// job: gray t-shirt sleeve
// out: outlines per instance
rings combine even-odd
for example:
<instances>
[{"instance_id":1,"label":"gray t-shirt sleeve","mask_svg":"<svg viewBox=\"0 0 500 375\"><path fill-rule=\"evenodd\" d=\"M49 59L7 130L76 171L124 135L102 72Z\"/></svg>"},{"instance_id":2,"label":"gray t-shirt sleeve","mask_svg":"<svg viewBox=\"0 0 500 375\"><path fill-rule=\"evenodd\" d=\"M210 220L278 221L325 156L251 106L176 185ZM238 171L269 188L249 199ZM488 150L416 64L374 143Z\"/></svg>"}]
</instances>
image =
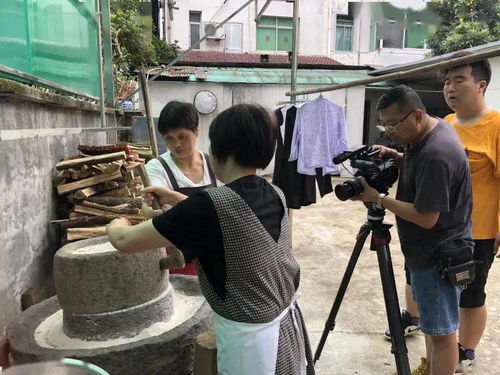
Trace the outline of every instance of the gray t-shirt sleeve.
<instances>
[{"instance_id":1,"label":"gray t-shirt sleeve","mask_svg":"<svg viewBox=\"0 0 500 375\"><path fill-rule=\"evenodd\" d=\"M415 179L416 186L415 207L419 213L430 212L450 212L449 204L450 200L451 180L451 169L449 163L443 160L438 159L434 159L427 162L422 162Z\"/></svg>"}]
</instances>

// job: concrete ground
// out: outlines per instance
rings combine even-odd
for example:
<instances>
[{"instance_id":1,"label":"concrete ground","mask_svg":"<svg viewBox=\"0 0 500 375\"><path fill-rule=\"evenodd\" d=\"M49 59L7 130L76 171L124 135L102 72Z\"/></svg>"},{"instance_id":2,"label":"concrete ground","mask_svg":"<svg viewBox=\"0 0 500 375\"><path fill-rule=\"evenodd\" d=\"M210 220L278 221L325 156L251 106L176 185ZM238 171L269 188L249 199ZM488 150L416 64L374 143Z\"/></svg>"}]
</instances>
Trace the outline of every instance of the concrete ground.
<instances>
[{"instance_id":1,"label":"concrete ground","mask_svg":"<svg viewBox=\"0 0 500 375\"><path fill-rule=\"evenodd\" d=\"M340 202L333 193L321 199L316 204L293 211L293 243L294 253L301 266L301 287L302 295L299 301L306 323L314 354L354 245L356 235L366 219L366 208L359 202ZM376 254L369 250L369 241L367 240L353 275L337 317L335 330L330 333L320 359L315 366L318 375L338 374L343 375L358 374L362 375L383 374L396 374L396 369L390 343L383 336L387 323ZM474 374L487 375L500 374L500 299L500 259L492 265L487 288L489 317L485 333L477 350L478 367ZM404 286L403 257L400 250L396 228L391 229L392 240L390 245L401 309L405 306L403 292ZM409 353L410 365L413 370L420 362L420 357L425 355L424 335L420 334L406 339ZM394 214L387 212L386 222L395 224ZM391 196L395 196L395 191L391 191Z\"/></svg>"}]
</instances>

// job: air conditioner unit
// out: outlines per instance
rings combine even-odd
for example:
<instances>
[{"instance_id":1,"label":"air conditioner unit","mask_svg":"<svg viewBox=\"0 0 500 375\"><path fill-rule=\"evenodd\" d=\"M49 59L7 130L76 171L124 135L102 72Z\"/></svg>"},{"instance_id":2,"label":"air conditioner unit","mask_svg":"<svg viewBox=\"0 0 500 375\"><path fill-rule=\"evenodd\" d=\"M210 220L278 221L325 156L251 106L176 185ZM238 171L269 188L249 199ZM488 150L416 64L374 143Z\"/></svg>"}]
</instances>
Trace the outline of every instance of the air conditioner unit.
<instances>
[{"instance_id":1,"label":"air conditioner unit","mask_svg":"<svg viewBox=\"0 0 500 375\"><path fill-rule=\"evenodd\" d=\"M349 16L348 1L345 1L341 0L336 3L333 8L334 12L338 15Z\"/></svg>"},{"instance_id":2,"label":"air conditioner unit","mask_svg":"<svg viewBox=\"0 0 500 375\"><path fill-rule=\"evenodd\" d=\"M224 39L225 39L225 32L224 27L217 29L215 28L219 25L218 23L208 22L203 23L203 24L205 35L207 35L207 39L219 40Z\"/></svg>"}]
</instances>

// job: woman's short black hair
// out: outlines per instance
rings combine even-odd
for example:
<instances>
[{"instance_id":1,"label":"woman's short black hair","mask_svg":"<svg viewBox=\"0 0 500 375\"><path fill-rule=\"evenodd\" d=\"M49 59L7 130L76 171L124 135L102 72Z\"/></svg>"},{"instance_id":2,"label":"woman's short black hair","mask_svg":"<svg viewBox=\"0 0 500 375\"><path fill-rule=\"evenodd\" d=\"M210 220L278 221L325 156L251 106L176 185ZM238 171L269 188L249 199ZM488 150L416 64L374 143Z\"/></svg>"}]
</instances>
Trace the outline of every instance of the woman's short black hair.
<instances>
[{"instance_id":1,"label":"woman's short black hair","mask_svg":"<svg viewBox=\"0 0 500 375\"><path fill-rule=\"evenodd\" d=\"M273 113L258 105L242 104L238 104L227 109L220 113L212 122L209 131L210 145L212 154L219 160L225 160L232 155L238 165L245 167L265 168L271 161L275 151L277 132L277 124L276 119Z\"/></svg>"},{"instance_id":2,"label":"woman's short black hair","mask_svg":"<svg viewBox=\"0 0 500 375\"><path fill-rule=\"evenodd\" d=\"M177 101L170 101L165 105L160 114L158 121L158 129L161 135L165 135L170 130L178 128L185 128L194 132L195 132L198 127L199 121L198 114L193 104Z\"/></svg>"}]
</instances>

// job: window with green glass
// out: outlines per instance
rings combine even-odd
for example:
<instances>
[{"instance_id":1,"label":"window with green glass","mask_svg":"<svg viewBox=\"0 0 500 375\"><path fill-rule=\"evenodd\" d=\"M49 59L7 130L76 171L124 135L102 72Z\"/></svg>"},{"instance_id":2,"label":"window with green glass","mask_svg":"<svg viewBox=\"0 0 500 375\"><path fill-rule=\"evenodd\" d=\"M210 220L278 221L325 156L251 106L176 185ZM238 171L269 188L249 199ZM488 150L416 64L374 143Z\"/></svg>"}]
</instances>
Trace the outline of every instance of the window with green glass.
<instances>
[{"instance_id":1,"label":"window with green glass","mask_svg":"<svg viewBox=\"0 0 500 375\"><path fill-rule=\"evenodd\" d=\"M352 52L352 40L353 22L350 20L337 20L336 31L336 46L334 50L339 51Z\"/></svg>"},{"instance_id":2,"label":"window with green glass","mask_svg":"<svg viewBox=\"0 0 500 375\"><path fill-rule=\"evenodd\" d=\"M425 44L429 34L427 25L420 23L412 23L407 25L406 29L405 38L405 48L425 48Z\"/></svg>"},{"instance_id":3,"label":"window with green glass","mask_svg":"<svg viewBox=\"0 0 500 375\"><path fill-rule=\"evenodd\" d=\"M378 47L377 42L378 44L377 33L377 23L372 23L370 27L370 41L369 50L372 51L376 50Z\"/></svg>"},{"instance_id":4,"label":"window with green glass","mask_svg":"<svg viewBox=\"0 0 500 375\"><path fill-rule=\"evenodd\" d=\"M293 21L289 18L267 17L261 17L256 30L256 49L266 51L292 51L292 43Z\"/></svg>"}]
</instances>

